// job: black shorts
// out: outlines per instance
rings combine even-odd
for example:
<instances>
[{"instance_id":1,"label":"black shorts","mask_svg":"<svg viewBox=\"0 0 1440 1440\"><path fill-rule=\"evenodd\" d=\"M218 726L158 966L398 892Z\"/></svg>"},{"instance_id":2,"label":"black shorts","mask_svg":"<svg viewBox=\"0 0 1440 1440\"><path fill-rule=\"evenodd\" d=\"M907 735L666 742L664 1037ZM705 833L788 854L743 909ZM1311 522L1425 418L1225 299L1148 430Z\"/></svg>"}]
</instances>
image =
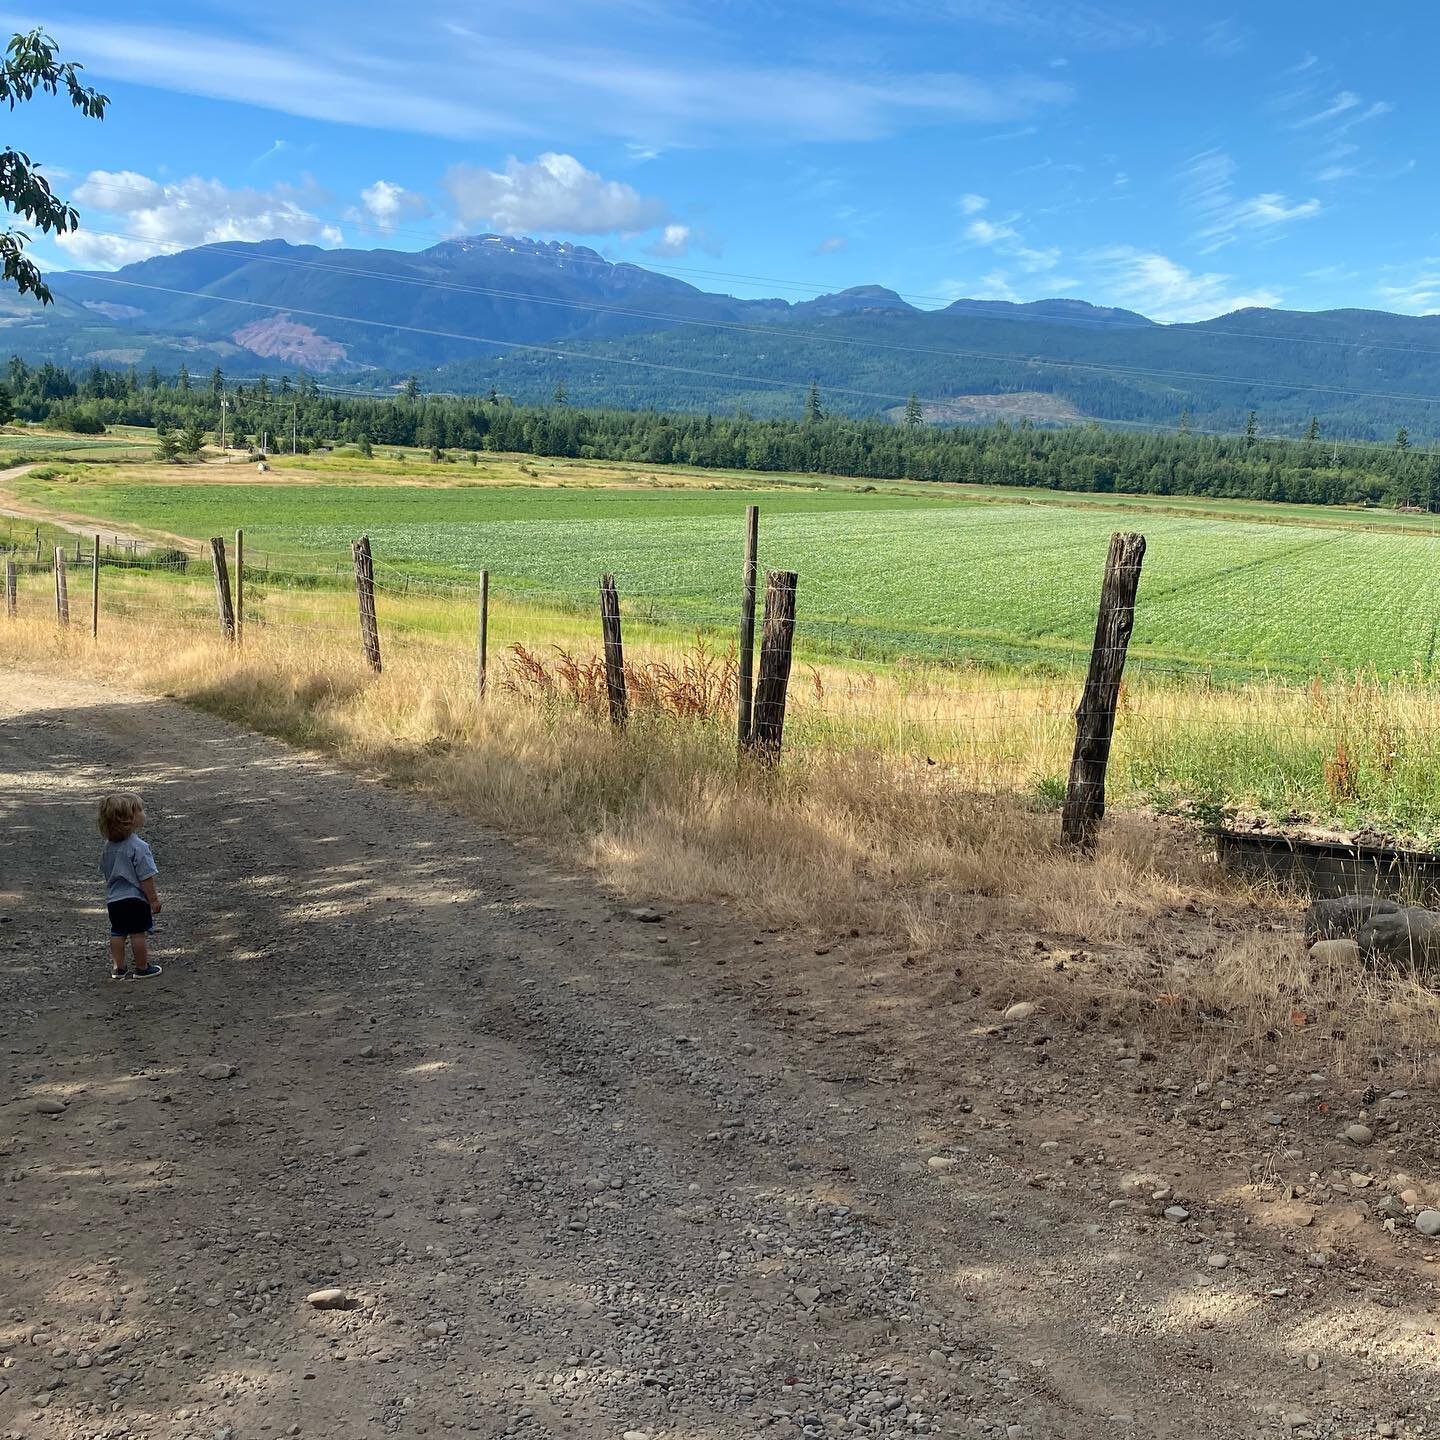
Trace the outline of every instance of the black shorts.
<instances>
[{"instance_id":1,"label":"black shorts","mask_svg":"<svg viewBox=\"0 0 1440 1440\"><path fill-rule=\"evenodd\" d=\"M143 899L128 898L108 903L107 907L110 923L110 933L112 937L125 937L148 933L154 928L150 903Z\"/></svg>"}]
</instances>

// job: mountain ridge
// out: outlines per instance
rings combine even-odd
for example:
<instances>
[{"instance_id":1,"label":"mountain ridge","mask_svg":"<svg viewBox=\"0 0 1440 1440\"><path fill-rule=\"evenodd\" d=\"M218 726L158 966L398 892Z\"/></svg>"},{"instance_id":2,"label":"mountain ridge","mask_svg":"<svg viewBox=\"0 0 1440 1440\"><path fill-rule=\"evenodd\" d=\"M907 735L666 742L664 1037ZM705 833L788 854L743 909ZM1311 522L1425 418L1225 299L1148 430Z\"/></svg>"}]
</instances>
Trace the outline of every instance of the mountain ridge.
<instances>
[{"instance_id":1,"label":"mountain ridge","mask_svg":"<svg viewBox=\"0 0 1440 1440\"><path fill-rule=\"evenodd\" d=\"M1326 435L1386 439L1403 423L1418 438L1440 436L1440 319L1353 308L1314 312L1250 308L1196 322L1163 325L1136 311L1065 297L1019 302L964 298L925 310L888 287L866 283L799 301L731 296L567 242L479 234L445 239L422 251L327 249L278 240L220 243L141 260L112 273L69 271L50 276L58 304L47 313L16 299L0 307L0 341L21 355L73 364L211 365L250 374L303 366L339 382L383 383L413 372L431 389L500 390L521 399L547 398L561 383L576 401L632 407L794 413L813 379L837 412L882 415L916 393L938 414L975 409L975 397L1041 395L1040 419L1070 414L1111 424L1174 425L1239 428L1253 409L1266 429L1289 434L1322 413Z\"/></svg>"}]
</instances>

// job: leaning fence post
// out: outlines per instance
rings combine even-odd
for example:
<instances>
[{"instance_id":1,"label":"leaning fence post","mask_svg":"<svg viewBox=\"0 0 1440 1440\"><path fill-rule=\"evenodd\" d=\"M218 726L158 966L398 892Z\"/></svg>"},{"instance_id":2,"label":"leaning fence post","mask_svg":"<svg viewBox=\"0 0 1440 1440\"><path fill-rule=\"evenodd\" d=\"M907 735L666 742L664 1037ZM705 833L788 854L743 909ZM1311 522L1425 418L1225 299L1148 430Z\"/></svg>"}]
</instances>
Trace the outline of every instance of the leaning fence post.
<instances>
[{"instance_id":1,"label":"leaning fence post","mask_svg":"<svg viewBox=\"0 0 1440 1440\"><path fill-rule=\"evenodd\" d=\"M372 553L368 537L362 537L352 544L352 550L362 641L367 663L376 674L382 673L382 667L376 611Z\"/></svg>"},{"instance_id":2,"label":"leaning fence post","mask_svg":"<svg viewBox=\"0 0 1440 1440\"><path fill-rule=\"evenodd\" d=\"M488 570L481 570L480 577L478 612L477 660L477 699L483 699L486 689L487 671L488 617L489 582Z\"/></svg>"},{"instance_id":3,"label":"leaning fence post","mask_svg":"<svg viewBox=\"0 0 1440 1440\"><path fill-rule=\"evenodd\" d=\"M614 576L606 574L600 580L600 604L605 670L611 723L618 728L624 726L629 718L624 669L624 657L619 598Z\"/></svg>"},{"instance_id":4,"label":"leaning fence post","mask_svg":"<svg viewBox=\"0 0 1440 1440\"><path fill-rule=\"evenodd\" d=\"M14 560L6 558L5 567L5 600L7 617L12 620L18 617L17 577L16 568Z\"/></svg>"},{"instance_id":5,"label":"leaning fence post","mask_svg":"<svg viewBox=\"0 0 1440 1440\"><path fill-rule=\"evenodd\" d=\"M65 551L63 546L57 546L55 550L54 573L57 622L62 626L69 627L69 610Z\"/></svg>"},{"instance_id":6,"label":"leaning fence post","mask_svg":"<svg viewBox=\"0 0 1440 1440\"><path fill-rule=\"evenodd\" d=\"M224 539L218 536L210 539L210 544L220 626L223 637L233 644L235 637L235 619Z\"/></svg>"},{"instance_id":7,"label":"leaning fence post","mask_svg":"<svg viewBox=\"0 0 1440 1440\"><path fill-rule=\"evenodd\" d=\"M1146 544L1144 535L1120 531L1112 535L1100 597L1094 644L1082 697L1076 713L1077 733L1062 818L1063 841L1086 852L1094 849L1097 830L1105 810L1105 780L1128 644L1133 628L1136 598Z\"/></svg>"},{"instance_id":8,"label":"leaning fence post","mask_svg":"<svg viewBox=\"0 0 1440 1440\"><path fill-rule=\"evenodd\" d=\"M94 537L94 547L92 559L92 639L98 638L100 580L100 537L97 533Z\"/></svg>"},{"instance_id":9,"label":"leaning fence post","mask_svg":"<svg viewBox=\"0 0 1440 1440\"><path fill-rule=\"evenodd\" d=\"M768 572L758 677L754 697L754 715L750 746L762 759L772 762L778 759L781 750L796 617L796 594L798 578L795 572Z\"/></svg>"},{"instance_id":10,"label":"leaning fence post","mask_svg":"<svg viewBox=\"0 0 1440 1440\"><path fill-rule=\"evenodd\" d=\"M238 647L243 644L244 612L244 542L243 529L236 528L235 537L235 593L234 600L235 642Z\"/></svg>"},{"instance_id":11,"label":"leaning fence post","mask_svg":"<svg viewBox=\"0 0 1440 1440\"><path fill-rule=\"evenodd\" d=\"M758 505L748 505L746 511L746 522L737 662L737 706L738 710L737 743L742 750L750 744L753 727L753 682L758 536Z\"/></svg>"}]
</instances>

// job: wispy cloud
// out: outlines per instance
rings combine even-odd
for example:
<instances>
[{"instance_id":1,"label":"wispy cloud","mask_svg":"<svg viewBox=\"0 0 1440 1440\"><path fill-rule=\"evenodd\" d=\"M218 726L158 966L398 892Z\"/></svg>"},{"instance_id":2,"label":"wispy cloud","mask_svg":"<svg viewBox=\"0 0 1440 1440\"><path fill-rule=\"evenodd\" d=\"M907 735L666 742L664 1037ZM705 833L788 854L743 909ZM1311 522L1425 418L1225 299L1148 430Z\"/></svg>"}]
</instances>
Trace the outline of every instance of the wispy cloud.
<instances>
[{"instance_id":1,"label":"wispy cloud","mask_svg":"<svg viewBox=\"0 0 1440 1440\"><path fill-rule=\"evenodd\" d=\"M1388 100L1369 100L1352 88L1337 83L1335 68L1309 53L1300 62L1280 73L1280 88L1270 103L1271 111L1285 118L1285 126L1311 148L1310 170L1316 183L1331 184L1373 172L1363 157L1354 132L1392 113L1395 107Z\"/></svg>"},{"instance_id":2,"label":"wispy cloud","mask_svg":"<svg viewBox=\"0 0 1440 1440\"><path fill-rule=\"evenodd\" d=\"M1440 257L1427 256L1391 281L1378 285L1375 291L1387 308L1423 315L1440 314Z\"/></svg>"},{"instance_id":3,"label":"wispy cloud","mask_svg":"<svg viewBox=\"0 0 1440 1440\"><path fill-rule=\"evenodd\" d=\"M1323 124L1349 112L1361 104L1361 97L1353 91L1340 91L1319 111L1302 117L1292 122L1292 128L1301 129Z\"/></svg>"},{"instance_id":4,"label":"wispy cloud","mask_svg":"<svg viewBox=\"0 0 1440 1440\"><path fill-rule=\"evenodd\" d=\"M1246 27L1236 19L1232 17L1212 22L1203 28L1201 34L1201 46L1206 54L1219 59L1229 59L1243 52L1249 44L1250 34Z\"/></svg>"},{"instance_id":5,"label":"wispy cloud","mask_svg":"<svg viewBox=\"0 0 1440 1440\"><path fill-rule=\"evenodd\" d=\"M827 236L821 239L814 248L812 253L816 255L829 255L838 253L846 248L848 244L847 236L835 234Z\"/></svg>"},{"instance_id":6,"label":"wispy cloud","mask_svg":"<svg viewBox=\"0 0 1440 1440\"><path fill-rule=\"evenodd\" d=\"M1279 192L1264 192L1249 196L1238 195L1235 186L1236 163L1226 152L1211 149L1192 157L1182 169L1181 180L1186 204L1201 223L1196 238L1202 242L1202 253L1209 253L1228 245L1245 232L1271 231L1319 215L1323 207L1316 197L1294 200Z\"/></svg>"},{"instance_id":7,"label":"wispy cloud","mask_svg":"<svg viewBox=\"0 0 1440 1440\"><path fill-rule=\"evenodd\" d=\"M986 209L989 203L988 197L971 192L964 194L960 197L959 204L962 214L967 215L975 215Z\"/></svg>"},{"instance_id":8,"label":"wispy cloud","mask_svg":"<svg viewBox=\"0 0 1440 1440\"><path fill-rule=\"evenodd\" d=\"M729 52L704 53L699 42L677 44L672 30L686 21L655 6L636 21L634 42L618 48L612 26L554 27L541 45L514 0L486 10L486 29L419 15L398 35L390 11L342 6L335 0L314 0L306 6L271 10L266 43L236 38L228 27L215 29L71 19L50 24L65 51L82 55L93 74L346 124L457 138L520 136L544 126L546 133L604 134L657 152L666 146L731 135L764 140L864 140L888 135L913 122L992 124L1020 121L1069 102L1073 87L1053 75L1032 73L911 71L736 61Z\"/></svg>"},{"instance_id":9,"label":"wispy cloud","mask_svg":"<svg viewBox=\"0 0 1440 1440\"><path fill-rule=\"evenodd\" d=\"M1160 253L1120 244L1095 251L1086 256L1107 296L1122 305L1168 323L1195 321L1244 308L1276 306L1281 300L1280 293L1270 289L1245 289L1237 287L1231 275L1214 272L1198 273Z\"/></svg>"},{"instance_id":10,"label":"wispy cloud","mask_svg":"<svg viewBox=\"0 0 1440 1440\"><path fill-rule=\"evenodd\" d=\"M1028 244L1013 222L1013 216L1011 220L993 221L983 218L973 219L965 228L964 235L971 243L993 249L1027 273L1038 273L1053 270L1060 262L1063 253L1056 247L1039 247Z\"/></svg>"}]
</instances>

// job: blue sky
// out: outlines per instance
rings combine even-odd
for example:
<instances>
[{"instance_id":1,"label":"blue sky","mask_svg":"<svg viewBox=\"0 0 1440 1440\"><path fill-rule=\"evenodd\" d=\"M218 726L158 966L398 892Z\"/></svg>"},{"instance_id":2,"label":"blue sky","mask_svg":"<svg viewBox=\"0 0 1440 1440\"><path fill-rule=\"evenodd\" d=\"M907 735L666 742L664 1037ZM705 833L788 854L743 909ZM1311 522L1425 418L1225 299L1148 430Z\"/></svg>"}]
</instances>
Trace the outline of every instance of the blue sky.
<instances>
[{"instance_id":1,"label":"blue sky","mask_svg":"<svg viewBox=\"0 0 1440 1440\"><path fill-rule=\"evenodd\" d=\"M1440 42L1440 12L1414 4L1064 4L1038 0L558 0L554 3L339 0L248 0L244 7L197 0L74 0L46 12L6 11L11 30L42 22L113 101L99 125L48 99L22 107L8 122L7 139L47 166L86 218L81 232L37 249L44 262L100 268L206 241L280 237L319 244L421 248L446 235L494 230L584 241L607 256L669 269L707 288L793 298L855 284L882 283L927 306L963 296L1025 300L1064 295L1132 308L1162 320L1200 319L1252 304L1440 311L1440 197L1433 180L1440 106L1424 63Z\"/></svg>"}]
</instances>

